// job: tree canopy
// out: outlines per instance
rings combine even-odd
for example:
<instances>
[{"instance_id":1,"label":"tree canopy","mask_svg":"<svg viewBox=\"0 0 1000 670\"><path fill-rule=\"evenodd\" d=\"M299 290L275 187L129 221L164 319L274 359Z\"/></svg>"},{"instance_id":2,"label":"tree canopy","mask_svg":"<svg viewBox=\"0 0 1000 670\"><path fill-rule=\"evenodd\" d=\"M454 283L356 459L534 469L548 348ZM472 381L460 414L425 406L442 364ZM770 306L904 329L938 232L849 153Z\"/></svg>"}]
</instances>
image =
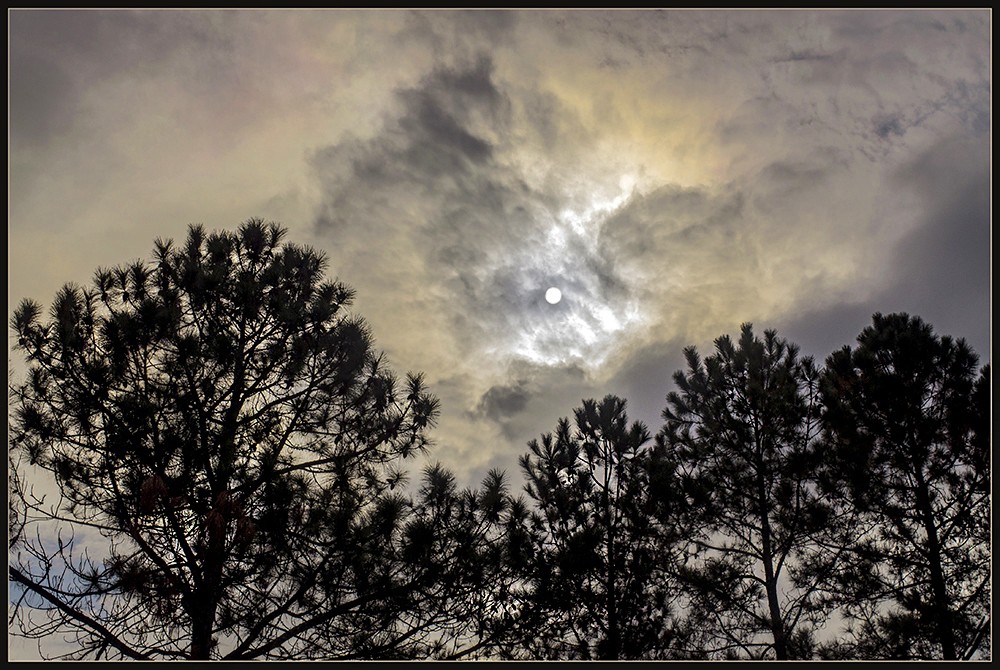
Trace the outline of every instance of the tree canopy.
<instances>
[{"instance_id":1,"label":"tree canopy","mask_svg":"<svg viewBox=\"0 0 1000 670\"><path fill-rule=\"evenodd\" d=\"M724 335L715 341L716 352L703 361L693 346L685 351L689 370L675 374L676 391L669 393L659 440L680 464L680 485L691 501L689 542L699 560L684 568L686 590L691 594L691 605L715 638L705 651L711 656L785 659L812 656L816 629L824 623L831 609L820 585L835 556L826 550L831 537L843 531L843 519L838 519L816 490L817 445L820 434L819 373L811 358L800 358L797 348L768 330L760 340L746 323L737 342Z\"/></svg>"},{"instance_id":2,"label":"tree canopy","mask_svg":"<svg viewBox=\"0 0 1000 670\"><path fill-rule=\"evenodd\" d=\"M394 657L420 655L444 588L459 589L464 568L443 556L455 545L442 539L456 495L440 470L429 471L421 501L400 496L401 460L424 449L439 406L416 374L400 382L387 368L364 321L346 311L354 294L344 283L324 280L325 257L310 249L283 242L283 228L252 219L234 232L207 233L193 225L183 246L157 240L152 261L96 271L91 287L65 286L57 295L46 320L36 302L23 301L11 321L29 365L27 380L12 391L16 412L10 436L18 511L9 574L20 593L15 614L24 635L37 636L58 632L75 636L79 657L176 658ZM41 470L53 477L59 494L33 492L26 475Z\"/></svg>"},{"instance_id":3,"label":"tree canopy","mask_svg":"<svg viewBox=\"0 0 1000 670\"><path fill-rule=\"evenodd\" d=\"M413 483L407 465L428 450L440 405L419 374L394 375L364 319L350 311L354 292L327 273L323 254L286 241L283 227L252 218L230 233L190 226L183 244L157 239L151 259L97 270L89 286L64 285L47 311L30 299L20 302L9 323L28 366L23 379L9 384L9 574L12 630L28 638L62 637L75 659L598 659L989 658L991 615L991 375L964 340L938 335L917 316L877 313L852 346L832 353L821 366L771 329L759 336L745 323L737 339L722 335L704 360L693 346L685 349L686 369L675 372L655 441L644 423L630 420L621 396L585 400L551 432L529 442L519 461L525 496L514 495L506 472L492 469L478 486L464 488L442 464L426 465Z\"/></svg>"},{"instance_id":4,"label":"tree canopy","mask_svg":"<svg viewBox=\"0 0 1000 670\"><path fill-rule=\"evenodd\" d=\"M560 419L555 431L529 443L529 451L519 461L527 480L526 491L536 507L530 518L530 531L535 543L534 564L526 576L531 589L529 613L536 634L524 641L532 656L549 658L614 659L662 658L671 655L675 592L668 570L675 541L674 527L658 523L659 511L670 505L670 471L650 454L651 435L642 422L629 423L624 399L609 395L599 402L587 399L575 412L575 424Z\"/></svg>"},{"instance_id":5,"label":"tree canopy","mask_svg":"<svg viewBox=\"0 0 1000 670\"><path fill-rule=\"evenodd\" d=\"M936 335L930 325L905 313L877 315L858 337L856 348L846 347L829 356L822 386L828 437L827 467L835 474L829 492L832 498L841 493L863 518L847 555L852 561L842 581L843 601L854 623L856 656L901 658L969 658L980 649L989 630L991 568L989 505L989 366L977 372L978 358L964 341Z\"/></svg>"}]
</instances>

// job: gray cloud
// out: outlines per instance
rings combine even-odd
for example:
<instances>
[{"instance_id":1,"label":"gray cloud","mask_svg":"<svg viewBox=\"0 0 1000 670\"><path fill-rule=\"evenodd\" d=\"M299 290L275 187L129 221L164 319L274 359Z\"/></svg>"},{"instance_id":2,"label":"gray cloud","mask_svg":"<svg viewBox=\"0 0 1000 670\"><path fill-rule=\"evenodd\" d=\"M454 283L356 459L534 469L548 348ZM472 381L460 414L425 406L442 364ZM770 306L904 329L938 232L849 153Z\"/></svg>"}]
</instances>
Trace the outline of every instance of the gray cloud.
<instances>
[{"instance_id":1,"label":"gray cloud","mask_svg":"<svg viewBox=\"0 0 1000 670\"><path fill-rule=\"evenodd\" d=\"M537 129L536 120L543 119L538 135L556 136L534 104L546 96L529 96L528 112L514 103L489 58L481 57L464 67L442 67L396 94L397 112L375 136L365 139L352 137L316 153L312 160L327 197L317 223L319 235L344 239L337 263L347 274L362 276L362 292L370 286L373 299L398 300L398 294L375 295L388 274L438 296L431 309L458 335L453 343L461 352L480 354L498 346L500 356L566 360L587 355L588 348L580 349L578 328L595 332L605 327L608 317L589 308L590 303L619 305L628 299L627 283L618 276L613 262L597 253L580 233L567 224L560 210L582 206L546 184L532 185L519 162L514 136ZM566 299L552 307L542 299L546 287L560 285ZM567 315L576 319L576 327L563 323ZM369 272L373 263L385 272Z\"/></svg>"},{"instance_id":2,"label":"gray cloud","mask_svg":"<svg viewBox=\"0 0 1000 670\"><path fill-rule=\"evenodd\" d=\"M710 344L706 342L695 342L678 337L672 339L655 341L636 349L620 366L616 372L607 382L608 391L628 400L627 410L631 420L643 421L654 435L662 425L662 414L667 393L675 388L673 376L676 371L686 368L682 349L693 344L706 352L710 351Z\"/></svg>"},{"instance_id":3,"label":"gray cloud","mask_svg":"<svg viewBox=\"0 0 1000 670\"><path fill-rule=\"evenodd\" d=\"M17 132L11 137L16 143L36 144L65 133L71 129L75 110L78 102L78 94L70 77L57 65L43 58L27 54L14 54L10 63L9 92L9 123Z\"/></svg>"},{"instance_id":4,"label":"gray cloud","mask_svg":"<svg viewBox=\"0 0 1000 670\"><path fill-rule=\"evenodd\" d=\"M684 345L710 352L713 339L749 320L760 330L774 328L818 358L853 340L875 311L918 313L942 332L965 337L986 358L990 343L989 305L991 42L989 11L190 11L11 11L9 18L9 303L30 296L44 301L66 280L85 282L95 268L146 255L155 236L181 237L188 222L228 228L251 216L274 217L291 228L291 238L327 252L332 273L359 290L356 304L395 369L424 371L443 408L432 453L470 484L494 467L506 470L518 488L517 455L586 399L614 393L629 399L630 415L655 429ZM543 297L549 285L562 289L563 301L551 306Z\"/></svg>"},{"instance_id":5,"label":"gray cloud","mask_svg":"<svg viewBox=\"0 0 1000 670\"><path fill-rule=\"evenodd\" d=\"M219 88L230 85L240 78L241 69L237 58L240 47L233 34L261 26L252 14L212 11L201 13L138 10L106 12L86 10L14 10L10 14L11 52L17 57L40 58L60 64L79 86L103 85L112 77L158 77L168 72L192 91L203 95L220 94Z\"/></svg>"},{"instance_id":6,"label":"gray cloud","mask_svg":"<svg viewBox=\"0 0 1000 670\"><path fill-rule=\"evenodd\" d=\"M405 15L403 28L397 38L421 46L431 45L436 62L447 62L457 57L467 59L486 50L493 50L509 42L519 18L519 13L500 10L468 10L466 11L435 12L408 11Z\"/></svg>"},{"instance_id":7,"label":"gray cloud","mask_svg":"<svg viewBox=\"0 0 1000 670\"><path fill-rule=\"evenodd\" d=\"M357 304L395 367L426 371L445 408L437 436L441 458L471 473L517 455L526 439L552 427L583 398L619 392L654 429L671 374L686 344L703 346L746 321L782 332L819 356L852 339L875 311L906 309L982 348L988 347L989 14L975 11L552 11L30 12L11 13L11 205L11 296L50 294L65 279L86 280L93 268L146 253L153 236L179 236L190 221L226 227L254 214L277 217L330 256L332 271L360 291ZM562 288L563 302L549 306L543 295L549 285Z\"/></svg>"},{"instance_id":8,"label":"gray cloud","mask_svg":"<svg viewBox=\"0 0 1000 670\"><path fill-rule=\"evenodd\" d=\"M511 450L520 453L524 451L527 441L544 432L553 432L559 417L572 416L572 410L580 405L583 399L603 395L594 380L590 379L584 370L574 365L555 366L518 362L511 366L509 374L516 380L509 385L491 387L480 401L481 410L494 413L489 418L499 424L503 434L511 444Z\"/></svg>"},{"instance_id":9,"label":"gray cloud","mask_svg":"<svg viewBox=\"0 0 1000 670\"><path fill-rule=\"evenodd\" d=\"M883 139L887 139L891 136L903 136L905 133L902 117L897 113L895 114L881 115L873 119L876 135Z\"/></svg>"},{"instance_id":10,"label":"gray cloud","mask_svg":"<svg viewBox=\"0 0 1000 670\"><path fill-rule=\"evenodd\" d=\"M935 327L937 333L966 338L985 364L990 359L990 284L990 177L989 150L985 138L960 135L944 139L928 148L898 170L892 178L903 190L918 197L922 205L910 223L910 230L895 243L886 258L887 275L879 288L849 300L800 314L791 314L779 320L784 335L801 344L804 350L821 359L842 345L853 345L855 336L869 323L873 312L907 312L920 316Z\"/></svg>"},{"instance_id":11,"label":"gray cloud","mask_svg":"<svg viewBox=\"0 0 1000 670\"><path fill-rule=\"evenodd\" d=\"M986 280L990 270L990 197L991 175L987 137L965 138L948 138L928 149L900 172L899 179L926 202L924 212L911 232L898 243L892 264L894 282L881 298L885 305L900 305L892 309L919 314L943 332L967 338L984 358L989 356L989 322L983 318L989 313L990 287Z\"/></svg>"},{"instance_id":12,"label":"gray cloud","mask_svg":"<svg viewBox=\"0 0 1000 670\"><path fill-rule=\"evenodd\" d=\"M507 385L495 385L489 388L480 399L477 408L478 412L492 420L499 422L524 410L531 396L527 388L525 380L518 380L514 383Z\"/></svg>"}]
</instances>

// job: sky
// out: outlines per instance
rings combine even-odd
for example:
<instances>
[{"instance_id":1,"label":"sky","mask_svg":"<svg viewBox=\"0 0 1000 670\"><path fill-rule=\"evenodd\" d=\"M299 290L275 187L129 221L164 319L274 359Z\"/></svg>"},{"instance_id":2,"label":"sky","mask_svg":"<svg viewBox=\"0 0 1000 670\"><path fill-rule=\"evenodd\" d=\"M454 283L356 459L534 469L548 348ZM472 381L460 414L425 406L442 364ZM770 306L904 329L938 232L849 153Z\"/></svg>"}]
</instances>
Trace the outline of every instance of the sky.
<instances>
[{"instance_id":1,"label":"sky","mask_svg":"<svg viewBox=\"0 0 1000 670\"><path fill-rule=\"evenodd\" d=\"M916 313L941 333L965 338L986 363L990 353L991 14L988 10L716 11L306 11L54 11L8 10L8 313L26 296L47 304L64 282L88 283L95 268L150 257L155 237L183 239L190 223L231 230L252 216L287 226L290 240L324 251L332 275L357 289L354 311L367 319L393 370L421 372L443 405L429 458L451 467L462 484L475 484L491 467L506 470L515 489L522 484L516 463L528 440L549 431L585 399L613 393L628 399L630 416L655 430L686 345L711 354L714 339L750 321L758 333L771 328L820 360L855 338L876 311ZM544 300L551 286L563 292L557 305Z\"/></svg>"},{"instance_id":2,"label":"sky","mask_svg":"<svg viewBox=\"0 0 1000 670\"><path fill-rule=\"evenodd\" d=\"M772 328L819 360L855 339L876 311L918 314L939 333L965 338L986 363L990 352L991 15L989 10L330 11L52 11L8 10L8 313L25 296L47 304L64 282L88 283L94 269L150 256L155 237L183 239L190 223L231 230L252 216L287 226L290 240L324 251L331 274L358 290L354 310L367 319L393 370L421 372L443 405L429 458L453 468L462 484L477 483L490 468L504 469L519 488L518 458L529 439L552 430L585 399L617 393L654 434L686 345L711 354L714 339L751 321L757 332ZM557 305L544 300L550 286L563 292Z\"/></svg>"},{"instance_id":3,"label":"sky","mask_svg":"<svg viewBox=\"0 0 1000 670\"><path fill-rule=\"evenodd\" d=\"M738 333L743 322L774 330L820 360L854 339L876 311L918 314L940 333L965 338L987 363L990 358L991 13L987 10L799 11L344 11L54 11L8 10L8 312L26 296L47 304L65 281L86 284L96 268L149 257L155 237L183 239L190 223L231 230L252 216L275 220L289 229L289 240L324 251L335 276L357 289L356 304L397 373L422 372L443 406L428 459L443 462L466 484L475 484L491 467L506 470L515 489L522 484L516 463L528 440L549 431L585 399L615 393L627 399L630 415L655 431L686 345L708 354L716 336ZM12 640L14 657L32 657L34 643ZM557 305L544 300L551 286L563 292Z\"/></svg>"}]
</instances>

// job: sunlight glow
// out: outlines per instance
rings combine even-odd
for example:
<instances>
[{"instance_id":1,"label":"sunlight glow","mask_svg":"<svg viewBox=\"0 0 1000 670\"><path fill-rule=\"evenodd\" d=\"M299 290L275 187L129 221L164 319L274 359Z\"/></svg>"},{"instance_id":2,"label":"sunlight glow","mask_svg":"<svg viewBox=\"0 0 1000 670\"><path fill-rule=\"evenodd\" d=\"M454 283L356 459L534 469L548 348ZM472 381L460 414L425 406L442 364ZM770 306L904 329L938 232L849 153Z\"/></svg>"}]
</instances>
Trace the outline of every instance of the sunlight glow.
<instances>
[{"instance_id":1,"label":"sunlight glow","mask_svg":"<svg viewBox=\"0 0 1000 670\"><path fill-rule=\"evenodd\" d=\"M530 326L526 326L512 341L498 342L497 353L506 349L509 356L544 365L564 365L570 363L591 369L599 366L621 345L621 337L640 323L641 312L635 299L627 293L612 298L607 292L595 261L601 257L600 236L605 223L626 205L635 191L637 179L630 173L613 178L611 192L598 181L589 191L592 195L589 201L575 202L578 206L565 208L544 224L544 243L523 259L551 282L557 280L563 287L549 286L544 295L548 305L561 304L559 310L546 310L535 315ZM572 290L572 300L562 301L565 290Z\"/></svg>"}]
</instances>

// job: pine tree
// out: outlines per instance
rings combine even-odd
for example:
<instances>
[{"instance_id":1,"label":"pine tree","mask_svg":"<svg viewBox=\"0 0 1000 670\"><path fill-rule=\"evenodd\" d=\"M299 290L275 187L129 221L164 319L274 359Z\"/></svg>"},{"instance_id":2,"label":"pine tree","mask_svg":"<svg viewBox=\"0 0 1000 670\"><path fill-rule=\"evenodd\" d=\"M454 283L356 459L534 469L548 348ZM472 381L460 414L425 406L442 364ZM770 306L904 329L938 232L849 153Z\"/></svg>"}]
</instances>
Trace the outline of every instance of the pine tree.
<instances>
[{"instance_id":1,"label":"pine tree","mask_svg":"<svg viewBox=\"0 0 1000 670\"><path fill-rule=\"evenodd\" d=\"M936 335L930 325L904 313L877 315L858 337L856 348L845 347L829 357L822 384L828 439L831 497L839 494L862 513L863 520L851 545L851 563L841 576L842 597L855 625L856 656L868 657L966 659L989 645L984 645L990 621L990 508L989 367L977 372L978 358L964 340Z\"/></svg>"},{"instance_id":2,"label":"pine tree","mask_svg":"<svg viewBox=\"0 0 1000 670\"><path fill-rule=\"evenodd\" d=\"M715 340L716 353L703 361L694 347L685 349L688 369L674 374L677 390L669 394L663 416L666 422L656 440L679 463L681 488L690 505L690 557L683 570L691 616L713 638L701 652L709 657L808 658L814 654L815 631L829 616L830 605L822 589L822 576L830 571L837 557L827 549L829 538L841 530L844 521L824 501L816 489L819 425L819 373L810 358L799 358L797 348L768 330L761 341L746 323L736 344L726 335Z\"/></svg>"},{"instance_id":3,"label":"pine tree","mask_svg":"<svg viewBox=\"0 0 1000 670\"><path fill-rule=\"evenodd\" d=\"M600 402L586 399L575 413L575 430L565 418L559 421L555 432L529 442L529 451L519 461L527 480L526 490L535 507L530 520L530 532L535 544L534 560L528 574L529 586L525 643L527 656L540 658L633 659L671 656L674 588L667 569L676 539L673 528L658 522L670 500L670 469L650 456L650 434L642 423L629 424L624 400L609 395Z\"/></svg>"},{"instance_id":4,"label":"pine tree","mask_svg":"<svg viewBox=\"0 0 1000 670\"><path fill-rule=\"evenodd\" d=\"M427 432L439 406L416 374L401 383L387 368L364 321L346 311L354 294L344 283L324 280L325 258L314 250L283 242L284 228L251 219L234 232L207 233L192 225L183 246L157 240L153 260L97 270L92 287L65 286L56 297L47 320L38 304L24 300L13 315L12 326L28 362L27 380L12 387L12 554L9 568L15 621L23 635L38 637L59 633L77 644L72 657L157 659L380 658L427 656L440 647L450 621L470 617L468 592L493 579L481 559L490 529L481 504L485 498L505 500L501 481L475 494L456 492L441 469L425 472L423 493L415 499L403 496L403 459L428 448Z\"/></svg>"}]
</instances>

